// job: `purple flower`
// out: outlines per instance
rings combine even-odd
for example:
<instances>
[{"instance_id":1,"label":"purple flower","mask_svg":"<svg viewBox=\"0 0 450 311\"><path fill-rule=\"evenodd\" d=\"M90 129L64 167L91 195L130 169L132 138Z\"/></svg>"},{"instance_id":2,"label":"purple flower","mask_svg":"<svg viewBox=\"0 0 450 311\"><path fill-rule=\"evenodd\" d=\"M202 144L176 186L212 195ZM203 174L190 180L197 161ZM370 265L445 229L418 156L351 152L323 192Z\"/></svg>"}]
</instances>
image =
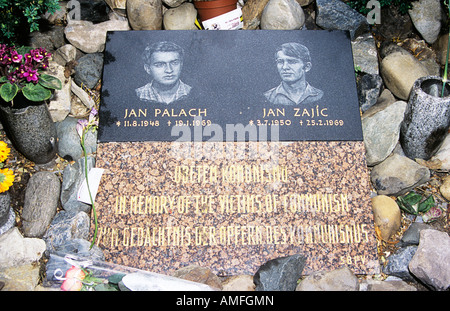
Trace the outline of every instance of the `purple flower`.
<instances>
[{"instance_id":1,"label":"purple flower","mask_svg":"<svg viewBox=\"0 0 450 311\"><path fill-rule=\"evenodd\" d=\"M33 58L31 54L30 53L26 53L25 56L25 64L27 65L31 65L31 64L33 60Z\"/></svg>"},{"instance_id":2,"label":"purple flower","mask_svg":"<svg viewBox=\"0 0 450 311\"><path fill-rule=\"evenodd\" d=\"M11 84L13 84L17 82L17 77L14 75L10 75L7 77Z\"/></svg>"},{"instance_id":3,"label":"purple flower","mask_svg":"<svg viewBox=\"0 0 450 311\"><path fill-rule=\"evenodd\" d=\"M10 55L8 54L4 54L0 56L0 64L4 65L8 65L12 63L12 59Z\"/></svg>"},{"instance_id":4,"label":"purple flower","mask_svg":"<svg viewBox=\"0 0 450 311\"><path fill-rule=\"evenodd\" d=\"M88 121L85 119L79 119L76 126L76 129L80 137L83 137L83 133L85 129L88 125Z\"/></svg>"},{"instance_id":5,"label":"purple flower","mask_svg":"<svg viewBox=\"0 0 450 311\"><path fill-rule=\"evenodd\" d=\"M30 69L24 73L23 76L25 79L26 77L27 82L37 82L38 80L38 75L37 70L32 70Z\"/></svg>"},{"instance_id":6,"label":"purple flower","mask_svg":"<svg viewBox=\"0 0 450 311\"><path fill-rule=\"evenodd\" d=\"M36 62L40 62L44 57L43 53L42 55L42 50L38 48L38 49L31 50L30 52L31 56Z\"/></svg>"},{"instance_id":7,"label":"purple flower","mask_svg":"<svg viewBox=\"0 0 450 311\"><path fill-rule=\"evenodd\" d=\"M14 49L11 54L12 62L16 63L20 63L22 60L23 56L16 51Z\"/></svg>"}]
</instances>

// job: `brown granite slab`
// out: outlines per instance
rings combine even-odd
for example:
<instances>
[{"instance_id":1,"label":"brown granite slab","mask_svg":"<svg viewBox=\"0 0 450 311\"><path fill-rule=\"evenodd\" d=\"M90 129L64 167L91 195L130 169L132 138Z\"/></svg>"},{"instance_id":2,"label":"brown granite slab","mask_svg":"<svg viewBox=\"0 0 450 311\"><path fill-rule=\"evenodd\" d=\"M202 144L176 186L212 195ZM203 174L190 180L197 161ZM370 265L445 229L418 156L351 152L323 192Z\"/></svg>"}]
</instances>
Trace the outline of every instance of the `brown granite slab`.
<instances>
[{"instance_id":1,"label":"brown granite slab","mask_svg":"<svg viewBox=\"0 0 450 311\"><path fill-rule=\"evenodd\" d=\"M103 249L107 261L160 273L168 274L186 265L193 264L209 267L218 275L252 274L268 260L298 253L304 254L308 259L303 274L319 270L328 270L347 265L357 274L379 273L376 242L369 191L370 187L363 142L359 141L332 142L224 143L116 142L99 143L96 166L105 169L96 199L99 228L97 245Z\"/></svg>"}]
</instances>

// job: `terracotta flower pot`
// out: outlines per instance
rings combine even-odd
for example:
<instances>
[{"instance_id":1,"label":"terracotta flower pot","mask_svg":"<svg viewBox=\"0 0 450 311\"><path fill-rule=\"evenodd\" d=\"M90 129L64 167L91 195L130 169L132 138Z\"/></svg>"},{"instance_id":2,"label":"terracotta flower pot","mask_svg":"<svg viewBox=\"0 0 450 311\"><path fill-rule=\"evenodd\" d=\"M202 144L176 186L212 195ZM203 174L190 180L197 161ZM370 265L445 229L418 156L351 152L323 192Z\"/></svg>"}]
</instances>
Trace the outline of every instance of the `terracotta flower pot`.
<instances>
[{"instance_id":1,"label":"terracotta flower pot","mask_svg":"<svg viewBox=\"0 0 450 311\"><path fill-rule=\"evenodd\" d=\"M444 97L441 97L442 83L442 79L437 76L427 76L418 79L414 84L409 99L400 131L400 142L406 156L412 159L418 158L426 160L433 156L441 145L448 132L450 125L450 86L446 83L444 93Z\"/></svg>"},{"instance_id":2,"label":"terracotta flower pot","mask_svg":"<svg viewBox=\"0 0 450 311\"><path fill-rule=\"evenodd\" d=\"M198 12L201 21L204 21L226 13L236 9L237 7L237 0L220 0L202 1L198 1L194 0L194 5Z\"/></svg>"}]
</instances>

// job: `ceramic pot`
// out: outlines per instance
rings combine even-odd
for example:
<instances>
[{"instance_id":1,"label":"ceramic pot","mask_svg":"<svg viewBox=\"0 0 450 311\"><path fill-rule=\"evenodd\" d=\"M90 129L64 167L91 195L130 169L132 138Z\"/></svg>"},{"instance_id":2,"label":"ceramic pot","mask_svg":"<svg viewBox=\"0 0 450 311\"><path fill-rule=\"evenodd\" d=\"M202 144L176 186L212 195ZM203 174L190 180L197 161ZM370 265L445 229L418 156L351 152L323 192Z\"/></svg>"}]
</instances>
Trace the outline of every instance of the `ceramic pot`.
<instances>
[{"instance_id":1,"label":"ceramic pot","mask_svg":"<svg viewBox=\"0 0 450 311\"><path fill-rule=\"evenodd\" d=\"M444 96L441 98L442 85L443 87L442 78L438 76L426 76L416 80L411 91L408 103L400 130L400 142L406 156L412 159L418 158L428 160L434 155L441 145L446 136L450 126L450 86L446 84L444 90Z\"/></svg>"},{"instance_id":2,"label":"ceramic pot","mask_svg":"<svg viewBox=\"0 0 450 311\"><path fill-rule=\"evenodd\" d=\"M222 0L202 1L198 1L194 0L194 5L198 12L201 21L205 21L207 20L226 13L236 9L237 7L237 0Z\"/></svg>"},{"instance_id":3,"label":"ceramic pot","mask_svg":"<svg viewBox=\"0 0 450 311\"><path fill-rule=\"evenodd\" d=\"M44 164L50 162L56 155L57 146L56 145L56 128L47 107L46 102L33 102L28 100L19 92L14 99L14 104L13 108L9 103L0 102L0 119L8 137L11 141L14 147L28 159L38 164Z\"/></svg>"}]
</instances>

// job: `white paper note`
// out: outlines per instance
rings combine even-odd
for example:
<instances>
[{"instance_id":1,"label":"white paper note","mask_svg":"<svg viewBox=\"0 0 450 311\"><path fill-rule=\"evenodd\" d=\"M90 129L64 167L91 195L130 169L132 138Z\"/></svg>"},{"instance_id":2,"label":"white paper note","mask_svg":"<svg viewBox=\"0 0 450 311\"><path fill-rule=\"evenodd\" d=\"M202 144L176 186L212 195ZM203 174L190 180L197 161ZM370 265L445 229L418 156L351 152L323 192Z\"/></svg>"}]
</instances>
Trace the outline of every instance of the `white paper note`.
<instances>
[{"instance_id":1,"label":"white paper note","mask_svg":"<svg viewBox=\"0 0 450 311\"><path fill-rule=\"evenodd\" d=\"M104 171L104 169L98 168L93 168L89 171L88 176L89 186L93 201L95 201L95 199L98 189L101 178ZM77 200L87 204L91 204L89 193L87 186L86 179L84 179L83 182L78 191L77 198Z\"/></svg>"}]
</instances>

